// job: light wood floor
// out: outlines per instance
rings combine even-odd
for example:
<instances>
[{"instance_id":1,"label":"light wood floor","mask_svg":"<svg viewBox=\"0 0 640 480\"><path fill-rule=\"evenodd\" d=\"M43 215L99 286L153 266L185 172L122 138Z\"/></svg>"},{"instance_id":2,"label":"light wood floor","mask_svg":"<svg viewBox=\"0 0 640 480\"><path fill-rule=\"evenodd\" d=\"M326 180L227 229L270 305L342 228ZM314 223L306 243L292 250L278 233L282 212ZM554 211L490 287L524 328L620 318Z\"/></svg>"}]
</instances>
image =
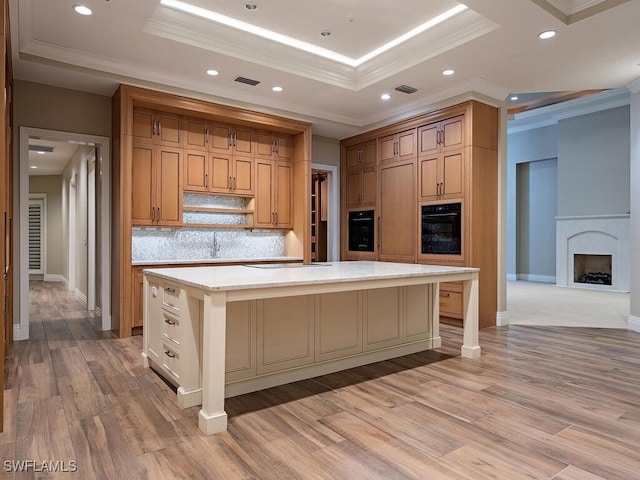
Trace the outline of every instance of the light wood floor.
<instances>
[{"instance_id":1,"label":"light wood floor","mask_svg":"<svg viewBox=\"0 0 640 480\"><path fill-rule=\"evenodd\" d=\"M140 356L142 337L121 340L99 330L71 294L52 284L35 283L32 292L31 341L16 342L6 362L5 431L0 436L0 458L6 460L77 461L78 473L15 475L15 478L150 479L174 478L203 479L531 479L586 480L638 479L640 466L640 334L623 330L514 326L481 330L482 359L468 360L459 357L460 333L455 327L442 326L444 348L229 399L229 432L207 437L197 428L197 408L177 409L173 392L153 371L143 368ZM0 478L14 478L12 473L1 472Z\"/></svg>"}]
</instances>

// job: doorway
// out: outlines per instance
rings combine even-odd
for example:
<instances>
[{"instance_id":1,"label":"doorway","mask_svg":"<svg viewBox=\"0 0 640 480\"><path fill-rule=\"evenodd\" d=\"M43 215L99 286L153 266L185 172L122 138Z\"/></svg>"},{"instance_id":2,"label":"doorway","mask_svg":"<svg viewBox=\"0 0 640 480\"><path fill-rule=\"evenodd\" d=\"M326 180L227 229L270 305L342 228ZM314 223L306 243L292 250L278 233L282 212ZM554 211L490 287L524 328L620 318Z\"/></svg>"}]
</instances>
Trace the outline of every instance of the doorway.
<instances>
[{"instance_id":1,"label":"doorway","mask_svg":"<svg viewBox=\"0 0 640 480\"><path fill-rule=\"evenodd\" d=\"M61 192L61 212L60 229L63 243L59 251L63 266L58 279L66 283L66 287L87 305L87 309L94 309L101 318L101 329L111 330L110 253L110 181L110 147L109 138L82 134L20 127L20 178L19 199L16 217L20 219L17 242L21 249L15 253L18 266L14 279L17 288L14 297L14 302L18 307L19 324L14 324L14 339L26 340L29 336L28 206L30 173L33 166L27 161L30 152L52 143L69 146L73 151L73 166L66 166L60 176Z\"/></svg>"},{"instance_id":2,"label":"doorway","mask_svg":"<svg viewBox=\"0 0 640 480\"><path fill-rule=\"evenodd\" d=\"M339 186L338 166L312 163L312 191L316 193L312 200L312 229L315 224L315 231L311 231L312 245L312 260L315 252L322 253L321 257L316 257L316 261L324 261L331 262L340 260L339 247L339 196L338 192ZM320 238L320 242L314 240Z\"/></svg>"}]
</instances>

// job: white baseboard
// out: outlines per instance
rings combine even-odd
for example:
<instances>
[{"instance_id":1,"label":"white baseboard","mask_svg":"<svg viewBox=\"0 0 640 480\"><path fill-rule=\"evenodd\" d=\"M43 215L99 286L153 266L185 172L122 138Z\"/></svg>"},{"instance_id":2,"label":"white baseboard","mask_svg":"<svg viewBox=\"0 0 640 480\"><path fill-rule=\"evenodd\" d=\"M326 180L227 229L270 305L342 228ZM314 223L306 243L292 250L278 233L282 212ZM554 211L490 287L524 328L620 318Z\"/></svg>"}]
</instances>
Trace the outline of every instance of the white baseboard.
<instances>
[{"instance_id":1,"label":"white baseboard","mask_svg":"<svg viewBox=\"0 0 640 480\"><path fill-rule=\"evenodd\" d=\"M630 315L628 321L628 329L636 332L640 333L640 317Z\"/></svg>"},{"instance_id":2,"label":"white baseboard","mask_svg":"<svg viewBox=\"0 0 640 480\"><path fill-rule=\"evenodd\" d=\"M28 331L26 332L26 336L22 337L23 333L20 324L13 324L13 340L15 341L28 340Z\"/></svg>"},{"instance_id":3,"label":"white baseboard","mask_svg":"<svg viewBox=\"0 0 640 480\"><path fill-rule=\"evenodd\" d=\"M85 294L80 291L79 289L75 289L74 294L76 298L80 301L86 306L87 302L87 298Z\"/></svg>"},{"instance_id":4,"label":"white baseboard","mask_svg":"<svg viewBox=\"0 0 640 480\"><path fill-rule=\"evenodd\" d=\"M521 280L534 282L549 283L556 283L556 276L545 275L527 274L517 274L517 280Z\"/></svg>"},{"instance_id":5,"label":"white baseboard","mask_svg":"<svg viewBox=\"0 0 640 480\"><path fill-rule=\"evenodd\" d=\"M517 275L515 274L507 274L507 281L516 281L517 279Z\"/></svg>"},{"instance_id":6,"label":"white baseboard","mask_svg":"<svg viewBox=\"0 0 640 480\"><path fill-rule=\"evenodd\" d=\"M509 325L509 315L508 311L498 311L496 314L496 326L505 326Z\"/></svg>"},{"instance_id":7,"label":"white baseboard","mask_svg":"<svg viewBox=\"0 0 640 480\"><path fill-rule=\"evenodd\" d=\"M45 274L44 277L44 281L47 282L60 282L66 284L64 285L68 285L68 282L66 278L61 274Z\"/></svg>"}]
</instances>

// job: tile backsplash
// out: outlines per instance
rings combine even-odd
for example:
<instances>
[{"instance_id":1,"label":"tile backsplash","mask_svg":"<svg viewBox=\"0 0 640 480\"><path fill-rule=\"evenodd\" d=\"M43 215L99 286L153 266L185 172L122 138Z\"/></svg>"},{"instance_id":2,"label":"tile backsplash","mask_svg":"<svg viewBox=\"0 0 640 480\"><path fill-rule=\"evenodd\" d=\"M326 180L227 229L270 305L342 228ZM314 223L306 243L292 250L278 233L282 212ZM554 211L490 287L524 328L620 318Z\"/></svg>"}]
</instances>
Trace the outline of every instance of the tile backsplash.
<instances>
[{"instance_id":1,"label":"tile backsplash","mask_svg":"<svg viewBox=\"0 0 640 480\"><path fill-rule=\"evenodd\" d=\"M207 228L158 228L143 227L132 229L132 262L171 261L185 261L223 259L251 259L281 257L285 255L284 247L286 231L278 230L215 229Z\"/></svg>"}]
</instances>

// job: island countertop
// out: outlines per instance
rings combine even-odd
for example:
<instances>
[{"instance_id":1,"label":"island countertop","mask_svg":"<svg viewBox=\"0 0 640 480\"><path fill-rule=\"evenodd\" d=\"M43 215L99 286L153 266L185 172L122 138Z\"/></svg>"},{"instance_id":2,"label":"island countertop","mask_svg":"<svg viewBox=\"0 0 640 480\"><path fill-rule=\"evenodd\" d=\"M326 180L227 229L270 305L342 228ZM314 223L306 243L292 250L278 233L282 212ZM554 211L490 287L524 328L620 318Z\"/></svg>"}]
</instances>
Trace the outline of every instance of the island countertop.
<instances>
[{"instance_id":1,"label":"island countertop","mask_svg":"<svg viewBox=\"0 0 640 480\"><path fill-rule=\"evenodd\" d=\"M432 276L479 272L478 268L367 261L337 262L305 264L264 264L228 266L190 267L145 269L144 272L164 279L171 280L199 289L209 291L225 291L308 285L320 283L336 283Z\"/></svg>"}]
</instances>

